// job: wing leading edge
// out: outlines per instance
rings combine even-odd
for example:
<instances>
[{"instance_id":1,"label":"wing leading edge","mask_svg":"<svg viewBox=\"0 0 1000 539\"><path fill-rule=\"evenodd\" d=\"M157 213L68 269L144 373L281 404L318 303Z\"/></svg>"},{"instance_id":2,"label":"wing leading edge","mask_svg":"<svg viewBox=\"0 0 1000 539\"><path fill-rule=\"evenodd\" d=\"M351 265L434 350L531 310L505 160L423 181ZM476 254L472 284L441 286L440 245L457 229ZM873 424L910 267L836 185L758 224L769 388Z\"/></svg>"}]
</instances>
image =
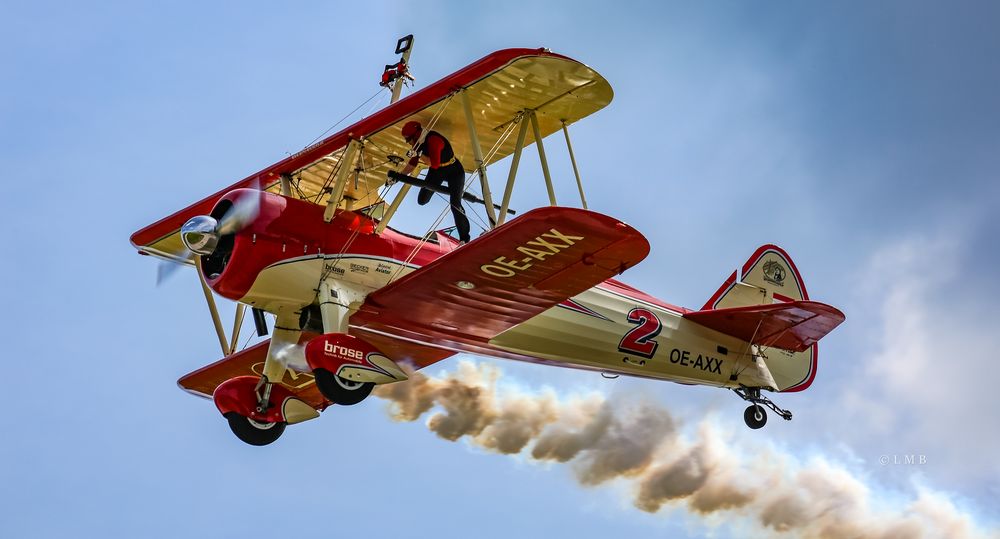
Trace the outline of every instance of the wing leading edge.
<instances>
[{"instance_id":1,"label":"wing leading edge","mask_svg":"<svg viewBox=\"0 0 1000 539\"><path fill-rule=\"evenodd\" d=\"M614 218L586 210L560 207L544 207L528 212L370 295L359 311L351 318L351 324L365 330L413 338L443 346L473 351L483 348L491 338L639 263L649 252L649 243L638 231Z\"/></svg>"}]
</instances>

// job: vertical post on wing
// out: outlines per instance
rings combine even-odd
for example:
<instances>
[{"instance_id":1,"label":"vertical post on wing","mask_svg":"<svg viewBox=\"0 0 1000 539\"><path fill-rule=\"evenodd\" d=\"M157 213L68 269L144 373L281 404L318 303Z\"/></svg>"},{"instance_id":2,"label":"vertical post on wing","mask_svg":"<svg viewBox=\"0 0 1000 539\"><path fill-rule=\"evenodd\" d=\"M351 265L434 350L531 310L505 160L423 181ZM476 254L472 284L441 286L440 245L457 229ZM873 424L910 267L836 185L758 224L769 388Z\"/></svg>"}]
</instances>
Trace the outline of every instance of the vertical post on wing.
<instances>
[{"instance_id":1,"label":"vertical post on wing","mask_svg":"<svg viewBox=\"0 0 1000 539\"><path fill-rule=\"evenodd\" d=\"M224 356L230 355L230 350L227 343L218 310L211 290L208 286L204 278L201 256L195 255L194 258L199 280L207 302Z\"/></svg>"},{"instance_id":2,"label":"vertical post on wing","mask_svg":"<svg viewBox=\"0 0 1000 539\"><path fill-rule=\"evenodd\" d=\"M414 39L412 34L399 39L397 43L396 54L402 53L401 61L405 66L409 66L409 60L411 53ZM404 82L405 76L400 76L394 83L390 103L394 103L399 99Z\"/></svg>"},{"instance_id":3,"label":"vertical post on wing","mask_svg":"<svg viewBox=\"0 0 1000 539\"><path fill-rule=\"evenodd\" d=\"M469 133L471 143L480 179L481 187L486 209L491 223L497 223L497 219L487 178L484 160L476 129L467 89L461 90L461 96Z\"/></svg>"},{"instance_id":4,"label":"vertical post on wing","mask_svg":"<svg viewBox=\"0 0 1000 539\"><path fill-rule=\"evenodd\" d=\"M339 167L334 185L324 215L324 222L329 223L332 219L335 210L342 199L348 176L348 173L354 166L355 157L360 143L355 139L351 139L340 160Z\"/></svg>"},{"instance_id":5,"label":"vertical post on wing","mask_svg":"<svg viewBox=\"0 0 1000 539\"><path fill-rule=\"evenodd\" d=\"M551 177L548 166L541 135L535 111L533 109L528 113L536 143L546 185L551 206L556 206L557 204Z\"/></svg>"},{"instance_id":6,"label":"vertical post on wing","mask_svg":"<svg viewBox=\"0 0 1000 539\"><path fill-rule=\"evenodd\" d=\"M575 158L567 127L565 120L561 121L562 129L564 133L571 162L575 175L581 199L583 209L588 209L581 178Z\"/></svg>"},{"instance_id":7,"label":"vertical post on wing","mask_svg":"<svg viewBox=\"0 0 1000 539\"><path fill-rule=\"evenodd\" d=\"M521 123L511 163L506 186L497 223L498 226L504 222L506 217L522 151L524 146L528 124L525 120L523 113L519 120Z\"/></svg>"}]
</instances>

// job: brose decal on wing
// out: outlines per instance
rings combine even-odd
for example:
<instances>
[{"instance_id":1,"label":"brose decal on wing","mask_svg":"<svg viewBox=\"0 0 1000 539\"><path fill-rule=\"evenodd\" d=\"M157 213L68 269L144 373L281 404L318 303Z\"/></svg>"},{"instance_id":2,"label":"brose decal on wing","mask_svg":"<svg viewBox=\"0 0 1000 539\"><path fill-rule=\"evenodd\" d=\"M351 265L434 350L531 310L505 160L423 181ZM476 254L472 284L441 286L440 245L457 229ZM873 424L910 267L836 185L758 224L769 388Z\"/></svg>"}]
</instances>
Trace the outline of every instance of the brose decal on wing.
<instances>
[{"instance_id":1,"label":"brose decal on wing","mask_svg":"<svg viewBox=\"0 0 1000 539\"><path fill-rule=\"evenodd\" d=\"M492 264L485 264L480 267L481 271L492 276L507 278L515 276L518 272L526 270L533 266L536 261L542 261L546 258L566 250L586 238L582 236L567 235L553 228L548 232L544 233L516 248L520 254L511 259L501 256L494 259ZM521 255L527 255L522 258L516 258Z\"/></svg>"}]
</instances>

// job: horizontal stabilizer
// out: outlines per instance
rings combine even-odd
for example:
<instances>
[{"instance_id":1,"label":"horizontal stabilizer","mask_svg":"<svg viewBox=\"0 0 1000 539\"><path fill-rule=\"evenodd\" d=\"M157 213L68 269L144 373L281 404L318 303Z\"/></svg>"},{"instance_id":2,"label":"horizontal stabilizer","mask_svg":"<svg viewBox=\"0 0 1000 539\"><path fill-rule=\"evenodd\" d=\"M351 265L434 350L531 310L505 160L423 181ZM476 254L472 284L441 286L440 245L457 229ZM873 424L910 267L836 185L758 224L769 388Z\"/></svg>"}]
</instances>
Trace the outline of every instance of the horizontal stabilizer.
<instances>
[{"instance_id":1,"label":"horizontal stabilizer","mask_svg":"<svg viewBox=\"0 0 1000 539\"><path fill-rule=\"evenodd\" d=\"M799 352L805 351L844 321L845 317L843 313L834 307L819 302L809 301L794 301L781 303L697 311L686 313L683 317L704 326L754 344Z\"/></svg>"},{"instance_id":2,"label":"horizontal stabilizer","mask_svg":"<svg viewBox=\"0 0 1000 539\"><path fill-rule=\"evenodd\" d=\"M639 232L614 218L587 210L559 207L542 207L520 216L369 295L360 311L351 317L351 324L360 328L400 335L417 335L439 345L485 345L491 338L592 287L636 264L649 253L649 243Z\"/></svg>"}]
</instances>

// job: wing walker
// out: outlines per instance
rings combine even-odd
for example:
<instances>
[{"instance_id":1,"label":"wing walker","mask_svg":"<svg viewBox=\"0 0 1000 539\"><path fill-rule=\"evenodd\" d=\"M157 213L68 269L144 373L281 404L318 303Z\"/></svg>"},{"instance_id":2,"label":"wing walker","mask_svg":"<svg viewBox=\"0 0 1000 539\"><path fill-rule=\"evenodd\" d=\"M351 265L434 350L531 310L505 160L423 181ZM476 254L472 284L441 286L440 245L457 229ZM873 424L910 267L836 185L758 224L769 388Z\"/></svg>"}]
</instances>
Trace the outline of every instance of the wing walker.
<instances>
[{"instance_id":1,"label":"wing walker","mask_svg":"<svg viewBox=\"0 0 1000 539\"><path fill-rule=\"evenodd\" d=\"M349 405L361 403L378 384L406 383L408 374L460 352L596 371L609 378L624 375L727 388L749 403L743 418L755 430L766 423L765 407L787 420L792 417L765 394L802 391L810 386L817 371L817 342L845 319L837 308L810 300L798 269L784 250L771 244L758 248L698 310L671 305L614 279L647 257L650 243L624 221L589 210L568 127L611 103L612 87L598 72L575 60L543 49L501 49L401 99L402 86L413 81L409 69L412 35L397 43L398 62L386 66L381 82L390 104L293 155L132 234L131 242L140 253L196 268L224 357L179 379L182 389L213 400L237 437L253 446L271 444L289 425L316 418L332 404ZM402 126L411 121L447 135L456 158L465 167L468 195L463 211L485 232L463 246L440 225L449 209L422 235L405 234L388 226L413 186L432 188L419 177L398 174L415 149L399 137ZM525 147L535 144L550 204L516 215L509 205ZM558 205L543 140L558 131L564 137L580 199L580 208ZM237 349L247 308L262 342L248 348ZM236 302L235 321L227 337L214 295ZM492 164L510 156L503 192L491 191ZM273 331L264 313L274 316Z\"/></svg>"}]
</instances>

